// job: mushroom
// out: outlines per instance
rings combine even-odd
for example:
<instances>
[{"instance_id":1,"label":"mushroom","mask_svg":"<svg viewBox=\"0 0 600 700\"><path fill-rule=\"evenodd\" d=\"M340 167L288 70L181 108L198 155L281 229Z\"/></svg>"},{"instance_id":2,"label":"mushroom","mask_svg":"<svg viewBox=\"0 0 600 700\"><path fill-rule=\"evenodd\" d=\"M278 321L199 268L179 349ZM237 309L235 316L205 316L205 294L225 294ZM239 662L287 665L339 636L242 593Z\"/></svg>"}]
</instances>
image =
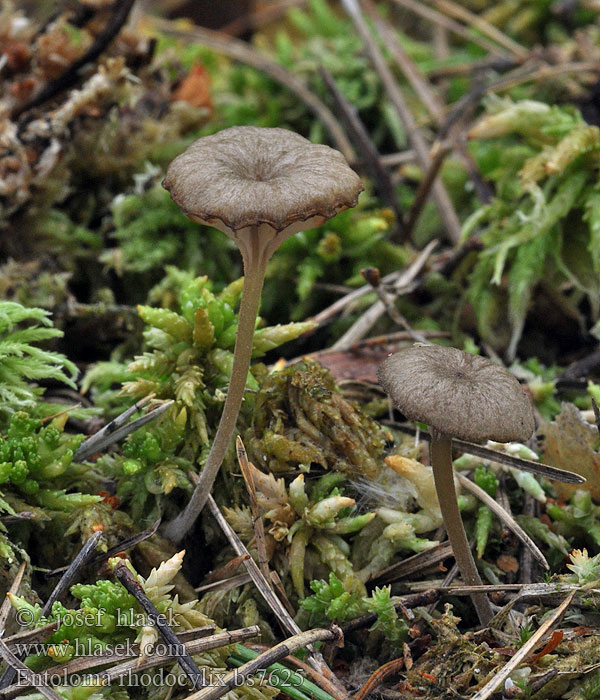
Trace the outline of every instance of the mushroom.
<instances>
[{"instance_id":1,"label":"mushroom","mask_svg":"<svg viewBox=\"0 0 600 700\"><path fill-rule=\"evenodd\" d=\"M430 345L414 345L388 357L378 369L377 375L381 385L407 419L427 423L431 434L431 461L437 494L446 530L459 568L466 585L482 585L467 539L458 507L452 467L452 437L479 443L489 439L500 442L525 441L532 435L535 426L532 405L516 378L503 368L484 358L452 348ZM475 593L472 597L481 623L486 625L492 617L490 602L485 593Z\"/></svg>"},{"instance_id":2,"label":"mushroom","mask_svg":"<svg viewBox=\"0 0 600 700\"><path fill-rule=\"evenodd\" d=\"M360 178L348 165L341 153L327 146L313 144L303 137L286 129L239 126L197 140L169 165L163 185L186 215L193 220L220 229L236 243L242 255L244 270L244 284L240 307L232 373L226 399L215 438L191 499L184 512L166 526L165 535L174 542L179 542L191 527L205 504L231 439L243 397L251 356L253 335L267 262L279 245L296 232L316 227L339 212L355 205L363 187Z\"/></svg>"}]
</instances>

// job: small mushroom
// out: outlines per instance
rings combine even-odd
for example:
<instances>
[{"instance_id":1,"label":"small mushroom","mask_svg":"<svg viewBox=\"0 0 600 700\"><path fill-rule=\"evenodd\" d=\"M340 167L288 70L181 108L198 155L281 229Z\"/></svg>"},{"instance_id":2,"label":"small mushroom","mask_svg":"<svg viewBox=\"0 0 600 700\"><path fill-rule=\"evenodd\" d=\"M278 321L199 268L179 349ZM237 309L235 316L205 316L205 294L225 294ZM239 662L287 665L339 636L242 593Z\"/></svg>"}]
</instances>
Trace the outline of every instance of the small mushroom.
<instances>
[{"instance_id":1,"label":"small mushroom","mask_svg":"<svg viewBox=\"0 0 600 700\"><path fill-rule=\"evenodd\" d=\"M528 440L535 427L532 405L518 381L505 369L484 358L452 348L429 345L414 345L388 357L377 371L379 382L392 399L396 407L410 420L424 422L429 426L431 437L431 461L439 503L447 532L459 568L466 585L482 585L466 536L458 507L453 475L451 442L453 437L474 442L481 442L489 439L501 442ZM492 609L485 593L477 593L472 596L481 623L486 625L492 617Z\"/></svg>"},{"instance_id":2,"label":"small mushroom","mask_svg":"<svg viewBox=\"0 0 600 700\"><path fill-rule=\"evenodd\" d=\"M242 126L230 128L195 141L169 165L163 185L187 216L193 220L219 229L235 241L242 255L244 268L244 285L240 307L232 373L225 403L216 435L194 493L184 512L166 526L165 535L178 543L191 527L205 504L231 438L242 401L251 357L253 334L267 262L280 244L296 232L316 227L342 210L355 206L363 187L361 181L339 152L327 146L313 144L300 135L284 129Z\"/></svg>"}]
</instances>

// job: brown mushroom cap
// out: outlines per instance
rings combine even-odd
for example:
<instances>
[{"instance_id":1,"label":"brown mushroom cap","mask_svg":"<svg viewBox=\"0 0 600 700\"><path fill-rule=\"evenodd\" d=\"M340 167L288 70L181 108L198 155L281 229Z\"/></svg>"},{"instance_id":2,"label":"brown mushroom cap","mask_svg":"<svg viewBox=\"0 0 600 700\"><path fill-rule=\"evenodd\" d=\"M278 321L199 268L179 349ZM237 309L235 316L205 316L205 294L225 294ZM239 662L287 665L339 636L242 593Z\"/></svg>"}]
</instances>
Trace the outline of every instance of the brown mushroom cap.
<instances>
[{"instance_id":1,"label":"brown mushroom cap","mask_svg":"<svg viewBox=\"0 0 600 700\"><path fill-rule=\"evenodd\" d=\"M163 184L174 200L190 218L218 228L231 236L247 227L267 225L274 234L285 231L289 235L299 230L317 226L340 211L356 205L358 196L363 188L360 178L348 165L341 153L327 146L313 144L302 136L285 129L238 126L197 140L170 164Z\"/></svg>"},{"instance_id":2,"label":"brown mushroom cap","mask_svg":"<svg viewBox=\"0 0 600 700\"><path fill-rule=\"evenodd\" d=\"M379 368L377 373L379 381L398 409L410 420L423 422L436 431L468 441L481 442L489 439L500 442L523 441L530 437L535 427L531 401L515 377L502 367L484 358L449 347L414 345L388 357Z\"/></svg>"}]
</instances>

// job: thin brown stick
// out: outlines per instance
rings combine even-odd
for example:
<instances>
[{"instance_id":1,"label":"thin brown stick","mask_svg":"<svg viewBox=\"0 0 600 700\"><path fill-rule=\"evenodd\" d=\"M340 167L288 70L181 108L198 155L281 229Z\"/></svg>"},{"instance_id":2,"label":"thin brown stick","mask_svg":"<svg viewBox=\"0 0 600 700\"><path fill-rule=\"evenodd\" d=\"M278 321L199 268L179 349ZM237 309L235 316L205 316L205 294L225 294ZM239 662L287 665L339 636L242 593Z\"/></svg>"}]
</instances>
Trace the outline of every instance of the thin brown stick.
<instances>
[{"instance_id":1,"label":"thin brown stick","mask_svg":"<svg viewBox=\"0 0 600 700\"><path fill-rule=\"evenodd\" d=\"M528 549L539 563L548 571L550 567L543 554L537 546L511 515L480 487L461 473L455 472L460 484L472 493L498 517L504 525L514 533Z\"/></svg>"},{"instance_id":2,"label":"thin brown stick","mask_svg":"<svg viewBox=\"0 0 600 700\"><path fill-rule=\"evenodd\" d=\"M97 532L89 538L77 554L53 590L42 608L42 615L47 616L50 612L55 601L57 601L67 590L79 574L81 570L92 558L99 543L102 538L102 532ZM0 690L11 684L16 673L14 664L9 664L0 678Z\"/></svg>"},{"instance_id":3,"label":"thin brown stick","mask_svg":"<svg viewBox=\"0 0 600 700\"><path fill-rule=\"evenodd\" d=\"M435 153L432 153L429 165L421 182L417 190L413 204L409 213L406 225L406 235L409 239L414 230L427 201L430 192L446 157L450 151L450 145L447 143L442 143L435 149Z\"/></svg>"},{"instance_id":4,"label":"thin brown stick","mask_svg":"<svg viewBox=\"0 0 600 700\"><path fill-rule=\"evenodd\" d=\"M373 180L381 197L393 210L396 216L398 228L404 238L403 214L399 203L398 196L389 173L382 164L379 154L368 132L360 118L357 111L338 88L332 75L321 65L319 68L319 72L329 92L342 121L346 126L350 139L363 157L362 164Z\"/></svg>"},{"instance_id":5,"label":"thin brown stick","mask_svg":"<svg viewBox=\"0 0 600 700\"><path fill-rule=\"evenodd\" d=\"M381 284L381 280L377 268L366 268L360 271L366 280L372 287L383 304L388 315L394 323L404 328L409 335L415 342L428 343L428 340L418 331L413 330L405 317L399 312L394 303L395 299L393 295L387 293Z\"/></svg>"},{"instance_id":6,"label":"thin brown stick","mask_svg":"<svg viewBox=\"0 0 600 700\"><path fill-rule=\"evenodd\" d=\"M400 43L390 24L384 21L378 12L372 0L362 0L362 4L368 17L373 23L391 56L433 119L438 123L444 120L445 108L443 102L433 89L426 78Z\"/></svg>"},{"instance_id":7,"label":"thin brown stick","mask_svg":"<svg viewBox=\"0 0 600 700\"><path fill-rule=\"evenodd\" d=\"M302 648L312 644L317 641L341 640L343 636L340 628L333 625L332 629L318 629L302 632L276 645L272 648L224 676L217 685L206 687L187 697L186 700L217 700L233 688L242 679L248 679L258 671L266 668Z\"/></svg>"},{"instance_id":8,"label":"thin brown stick","mask_svg":"<svg viewBox=\"0 0 600 700\"><path fill-rule=\"evenodd\" d=\"M120 552L125 551L150 538L158 529L161 522L159 517L149 529L141 531L133 535L118 542L104 552L95 555L90 558L88 564L92 565L104 561ZM55 576L66 571L68 567L61 567L45 573L47 577Z\"/></svg>"},{"instance_id":9,"label":"thin brown stick","mask_svg":"<svg viewBox=\"0 0 600 700\"><path fill-rule=\"evenodd\" d=\"M288 598L282 581L277 571L270 571L270 579L278 596L288 612L292 617L296 615L296 611L292 605Z\"/></svg>"},{"instance_id":10,"label":"thin brown stick","mask_svg":"<svg viewBox=\"0 0 600 700\"><path fill-rule=\"evenodd\" d=\"M444 127L446 109L438 94L434 91L430 83L400 43L395 32L391 28L389 24L382 19L371 0L362 0L365 9L380 35L382 40L390 54L437 125ZM453 139L453 146L457 155L464 164L474 185L475 191L481 200L486 204L491 198L491 193L483 178L475 161L468 151L462 138ZM417 192L413 209L417 204L422 207L425 200L421 202L420 197L428 195L429 189ZM432 153L437 153L440 146L440 135L432 149ZM433 159L428 171L429 176L436 175ZM465 121L469 116L469 112L465 112ZM412 223L411 232L415 225L416 219ZM427 175L422 185L427 184ZM448 133L447 129L443 129L443 133ZM416 208L416 212L420 214L420 209ZM407 239L411 235L406 233ZM442 165L440 161L438 168Z\"/></svg>"},{"instance_id":11,"label":"thin brown stick","mask_svg":"<svg viewBox=\"0 0 600 700\"><path fill-rule=\"evenodd\" d=\"M368 55L383 84L385 90L394 108L397 112L403 124L412 147L417 153L421 166L427 170L429 159L429 148L418 128L416 122L380 49L369 30L357 0L342 0L343 6L355 25L356 29L364 44ZM443 184L438 180L432 187L432 196L438 209L449 240L455 245L459 240L461 225L451 200Z\"/></svg>"},{"instance_id":12,"label":"thin brown stick","mask_svg":"<svg viewBox=\"0 0 600 700\"><path fill-rule=\"evenodd\" d=\"M23 644L34 644L42 642L54 633L59 628L61 623L57 620L44 626L22 631L8 637L4 638L4 642L10 647Z\"/></svg>"},{"instance_id":13,"label":"thin brown stick","mask_svg":"<svg viewBox=\"0 0 600 700\"><path fill-rule=\"evenodd\" d=\"M466 8L450 0L426 0L429 4L433 4L440 11L450 17L460 20L469 26L476 29L516 56L519 60L524 60L529 56L530 52L520 44L509 37L482 17L472 12Z\"/></svg>"},{"instance_id":14,"label":"thin brown stick","mask_svg":"<svg viewBox=\"0 0 600 700\"><path fill-rule=\"evenodd\" d=\"M9 615L14 608L12 606L8 597L6 597L3 602L0 608L0 635L4 632L6 623ZM14 580L10 588L9 593L16 595L22 581L26 568L26 563L25 561L21 563Z\"/></svg>"},{"instance_id":15,"label":"thin brown stick","mask_svg":"<svg viewBox=\"0 0 600 700\"><path fill-rule=\"evenodd\" d=\"M250 506L255 534L255 541L257 549L257 563L266 581L270 583L270 577L269 564L266 550L264 524L258 503L255 485L252 470L253 465L249 463L244 444L239 434L236 439L236 453L242 474L248 493Z\"/></svg>"},{"instance_id":16,"label":"thin brown stick","mask_svg":"<svg viewBox=\"0 0 600 700\"><path fill-rule=\"evenodd\" d=\"M596 75L600 72L600 65L596 62L573 62L554 65L546 65L526 73L520 74L514 77L509 74L488 85L485 92L496 92L508 90L527 82L533 81L535 82L553 79L558 76L570 73L582 74L583 73L590 73Z\"/></svg>"},{"instance_id":17,"label":"thin brown stick","mask_svg":"<svg viewBox=\"0 0 600 700\"><path fill-rule=\"evenodd\" d=\"M481 689L470 700L487 700L494 692L527 657L535 648L546 634L559 622L571 603L575 595L575 591L572 591L558 607L544 622L501 670Z\"/></svg>"},{"instance_id":18,"label":"thin brown stick","mask_svg":"<svg viewBox=\"0 0 600 700\"><path fill-rule=\"evenodd\" d=\"M367 334L375 323L385 312L385 306L379 299L350 327L346 333L333 344L332 349L339 351L347 349ZM397 295L405 293L414 289L416 279L422 270L432 252L439 243L438 239L434 239L422 250L410 266L397 277L394 286L394 290ZM387 282L387 277L383 277L383 282Z\"/></svg>"},{"instance_id":19,"label":"thin brown stick","mask_svg":"<svg viewBox=\"0 0 600 700\"><path fill-rule=\"evenodd\" d=\"M224 592L243 585L251 581L249 574L245 573L231 577L218 580L211 583L200 586L194 589L195 592L203 594L207 592L211 592L219 591Z\"/></svg>"},{"instance_id":20,"label":"thin brown stick","mask_svg":"<svg viewBox=\"0 0 600 700\"><path fill-rule=\"evenodd\" d=\"M383 165L387 167L392 167L415 162L417 159L417 155L414 150L411 149L400 152L380 155L380 159Z\"/></svg>"},{"instance_id":21,"label":"thin brown stick","mask_svg":"<svg viewBox=\"0 0 600 700\"><path fill-rule=\"evenodd\" d=\"M187 650L184 644L180 643L176 635L170 627L164 614L160 613L146 595L142 586L123 560L120 560L114 567L114 575L119 581L136 599L160 635L168 646L170 654L179 664L195 689L202 686L203 680L202 673Z\"/></svg>"},{"instance_id":22,"label":"thin brown stick","mask_svg":"<svg viewBox=\"0 0 600 700\"><path fill-rule=\"evenodd\" d=\"M182 30L171 21L153 18L153 25L165 34L204 45L235 60L255 68L263 72L286 88L302 101L323 123L336 146L342 153L348 161L354 161L356 157L354 150L346 135L333 114L325 104L308 88L304 82L292 73L260 53L244 42L205 28L195 27L191 29Z\"/></svg>"},{"instance_id":23,"label":"thin brown stick","mask_svg":"<svg viewBox=\"0 0 600 700\"><path fill-rule=\"evenodd\" d=\"M537 566L534 565L533 555L528 547L521 547L519 554L519 582L524 583L532 583L537 576L534 576L534 569L537 570ZM523 507L522 511L525 516L535 517L537 508L537 502L528 492L523 492Z\"/></svg>"}]
</instances>

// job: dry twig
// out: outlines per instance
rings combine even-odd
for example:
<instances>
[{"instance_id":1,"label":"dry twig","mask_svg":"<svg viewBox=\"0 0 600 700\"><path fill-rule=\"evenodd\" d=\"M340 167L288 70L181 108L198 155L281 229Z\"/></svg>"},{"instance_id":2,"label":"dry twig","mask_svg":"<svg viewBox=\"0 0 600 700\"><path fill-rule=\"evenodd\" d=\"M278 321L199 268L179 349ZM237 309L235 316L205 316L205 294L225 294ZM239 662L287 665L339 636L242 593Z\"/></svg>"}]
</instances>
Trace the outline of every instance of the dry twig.
<instances>
[{"instance_id":1,"label":"dry twig","mask_svg":"<svg viewBox=\"0 0 600 700\"><path fill-rule=\"evenodd\" d=\"M340 117L347 129L350 139L357 148L359 153L363 156L361 162L372 179L381 197L393 210L396 216L397 226L405 241L406 237L404 234L403 217L397 194L390 176L382 164L380 156L356 110L338 88L331 74L321 65L319 68L319 72L330 94L336 108L340 113Z\"/></svg>"},{"instance_id":2,"label":"dry twig","mask_svg":"<svg viewBox=\"0 0 600 700\"><path fill-rule=\"evenodd\" d=\"M30 670L8 647L5 642L0 639L0 655L8 665L7 671L9 670L13 671L13 675L19 674L19 680L21 681L19 685L21 692L23 691L23 681L35 688L45 697L49 700L65 700L60 695L38 677L39 675Z\"/></svg>"},{"instance_id":3,"label":"dry twig","mask_svg":"<svg viewBox=\"0 0 600 700\"><path fill-rule=\"evenodd\" d=\"M350 327L346 333L333 344L332 349L337 351L346 349L366 335L375 323L385 312L385 306L379 299ZM418 256L408 268L398 275L394 284L394 291L396 295L412 291L415 280L423 268L430 255L439 243L438 239L434 239L421 251ZM366 290L371 292L371 287L367 285ZM382 281L387 282L387 276Z\"/></svg>"},{"instance_id":4,"label":"dry twig","mask_svg":"<svg viewBox=\"0 0 600 700\"><path fill-rule=\"evenodd\" d=\"M76 84L81 77L81 69L96 60L106 49L118 34L126 21L135 0L116 0L113 12L103 29L96 37L93 43L87 51L70 65L65 72L52 82L47 84L29 100L13 109L10 118L15 119L25 112L44 103Z\"/></svg>"},{"instance_id":5,"label":"dry twig","mask_svg":"<svg viewBox=\"0 0 600 700\"><path fill-rule=\"evenodd\" d=\"M434 9L425 5L417 0L392 0L398 5L413 12L437 25L442 27L467 41L475 43L485 50L495 55L504 59L510 59L511 57L494 43L469 31L459 23Z\"/></svg>"},{"instance_id":6,"label":"dry twig","mask_svg":"<svg viewBox=\"0 0 600 700\"><path fill-rule=\"evenodd\" d=\"M364 700L388 677L397 673L404 665L404 657L398 657L400 658L393 659L375 670L364 684L353 696L353 700Z\"/></svg>"},{"instance_id":7,"label":"dry twig","mask_svg":"<svg viewBox=\"0 0 600 700\"><path fill-rule=\"evenodd\" d=\"M125 561L121 560L114 566L114 575L131 594L135 597L154 626L159 634L166 642L171 656L178 661L181 668L186 674L195 688L201 687L203 675L186 648L179 640L169 625L164 614L160 613L146 595L141 585L130 570Z\"/></svg>"}]
</instances>

